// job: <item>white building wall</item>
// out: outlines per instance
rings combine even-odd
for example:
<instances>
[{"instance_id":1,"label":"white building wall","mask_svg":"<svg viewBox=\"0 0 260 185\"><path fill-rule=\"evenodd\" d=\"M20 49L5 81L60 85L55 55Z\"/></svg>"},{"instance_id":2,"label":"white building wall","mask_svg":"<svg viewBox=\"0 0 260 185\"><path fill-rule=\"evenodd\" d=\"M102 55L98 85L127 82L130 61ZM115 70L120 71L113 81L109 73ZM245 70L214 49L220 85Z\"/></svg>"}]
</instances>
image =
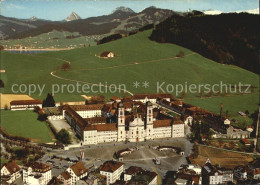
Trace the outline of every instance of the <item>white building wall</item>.
<instances>
[{"instance_id":1,"label":"white building wall","mask_svg":"<svg viewBox=\"0 0 260 185\"><path fill-rule=\"evenodd\" d=\"M171 126L166 126L168 127L161 127L153 128L153 135L154 133L153 137L154 139L161 138L170 138L172 135L172 130Z\"/></svg>"}]
</instances>

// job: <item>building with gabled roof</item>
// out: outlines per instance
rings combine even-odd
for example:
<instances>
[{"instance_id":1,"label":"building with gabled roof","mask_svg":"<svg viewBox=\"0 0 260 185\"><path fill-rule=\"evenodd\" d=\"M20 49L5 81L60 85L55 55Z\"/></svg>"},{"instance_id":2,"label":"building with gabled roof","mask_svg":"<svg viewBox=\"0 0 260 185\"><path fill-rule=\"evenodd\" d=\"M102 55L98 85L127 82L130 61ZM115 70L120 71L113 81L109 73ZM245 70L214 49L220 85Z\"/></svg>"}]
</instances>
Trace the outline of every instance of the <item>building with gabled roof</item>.
<instances>
[{"instance_id":1,"label":"building with gabled roof","mask_svg":"<svg viewBox=\"0 0 260 185\"><path fill-rule=\"evenodd\" d=\"M115 161L107 161L103 163L104 164L99 167L100 174L106 176L107 180L107 184L111 184L115 182L120 179L120 177L124 170L124 163L119 162Z\"/></svg>"},{"instance_id":2,"label":"building with gabled roof","mask_svg":"<svg viewBox=\"0 0 260 185\"><path fill-rule=\"evenodd\" d=\"M49 165L39 162L32 162L34 163L30 163L27 167L24 167L22 171L23 171L23 183L26 184L36 184L43 185L48 184L48 183L52 178L52 173L51 168Z\"/></svg>"},{"instance_id":3,"label":"building with gabled roof","mask_svg":"<svg viewBox=\"0 0 260 185\"><path fill-rule=\"evenodd\" d=\"M72 180L72 182L70 183L75 184L75 182L87 176L88 172L88 170L85 166L82 161L80 161L76 163L66 169L66 173L67 171L70 175Z\"/></svg>"},{"instance_id":4,"label":"building with gabled roof","mask_svg":"<svg viewBox=\"0 0 260 185\"><path fill-rule=\"evenodd\" d=\"M216 184L222 184L223 182L223 173L214 166L211 163L209 159L208 159L202 169L202 184L208 185L211 184L209 185Z\"/></svg>"},{"instance_id":5,"label":"building with gabled roof","mask_svg":"<svg viewBox=\"0 0 260 185\"><path fill-rule=\"evenodd\" d=\"M3 165L1 169L1 181L2 183L5 182L9 184L13 183L15 180L21 176L20 171L21 173L21 168L17 165L15 161L10 161L12 162L9 162Z\"/></svg>"},{"instance_id":6,"label":"building with gabled roof","mask_svg":"<svg viewBox=\"0 0 260 185\"><path fill-rule=\"evenodd\" d=\"M13 110L32 110L36 107L38 107L42 108L42 101L40 100L13 100L15 101L11 101L10 104L10 109Z\"/></svg>"},{"instance_id":7,"label":"building with gabled roof","mask_svg":"<svg viewBox=\"0 0 260 185\"><path fill-rule=\"evenodd\" d=\"M72 177L68 171L66 171L62 172L57 178L60 179L58 180L62 182L62 184L67 185L72 185Z\"/></svg>"}]
</instances>

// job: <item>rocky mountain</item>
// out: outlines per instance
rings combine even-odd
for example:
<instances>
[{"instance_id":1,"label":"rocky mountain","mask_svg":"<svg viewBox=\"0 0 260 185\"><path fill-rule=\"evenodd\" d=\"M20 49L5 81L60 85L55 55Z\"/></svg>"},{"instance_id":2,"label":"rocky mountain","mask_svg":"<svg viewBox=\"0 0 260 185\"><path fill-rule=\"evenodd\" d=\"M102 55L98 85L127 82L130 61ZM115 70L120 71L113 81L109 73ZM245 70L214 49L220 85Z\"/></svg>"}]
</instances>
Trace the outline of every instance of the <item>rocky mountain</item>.
<instances>
[{"instance_id":1,"label":"rocky mountain","mask_svg":"<svg viewBox=\"0 0 260 185\"><path fill-rule=\"evenodd\" d=\"M25 31L12 35L11 34L9 38L15 39L19 38L24 38L32 36L35 36L40 34L49 32L53 30L61 30L71 32L78 32L82 35L98 35L105 34L128 33L137 30L140 28L149 24L156 24L164 20L175 13L173 11L165 9L161 9L154 7L149 7L138 13L134 12L132 9L125 7L117 7L112 13L108 15L104 15L96 17L91 17L86 19L82 19L74 12L68 17L66 22L50 22L41 26L34 27L33 29L29 29ZM36 22L40 20L34 21Z\"/></svg>"},{"instance_id":2,"label":"rocky mountain","mask_svg":"<svg viewBox=\"0 0 260 185\"><path fill-rule=\"evenodd\" d=\"M64 20L67 21L72 21L81 19L81 17L79 15L74 12L73 12Z\"/></svg>"}]
</instances>

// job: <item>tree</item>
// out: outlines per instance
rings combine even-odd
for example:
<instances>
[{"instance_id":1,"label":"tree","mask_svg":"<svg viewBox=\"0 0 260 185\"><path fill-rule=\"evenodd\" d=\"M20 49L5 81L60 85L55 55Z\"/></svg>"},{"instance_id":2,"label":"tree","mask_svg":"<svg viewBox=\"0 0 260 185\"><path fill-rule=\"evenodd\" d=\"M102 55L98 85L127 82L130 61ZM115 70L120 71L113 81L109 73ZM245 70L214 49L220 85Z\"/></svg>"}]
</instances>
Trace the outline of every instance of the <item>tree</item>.
<instances>
[{"instance_id":1,"label":"tree","mask_svg":"<svg viewBox=\"0 0 260 185\"><path fill-rule=\"evenodd\" d=\"M71 68L71 64L67 62L66 62L62 64L61 69L64 71L70 70Z\"/></svg>"},{"instance_id":2,"label":"tree","mask_svg":"<svg viewBox=\"0 0 260 185\"><path fill-rule=\"evenodd\" d=\"M44 100L43 101L42 107L55 107L55 101L53 97L50 93L48 93L46 99Z\"/></svg>"},{"instance_id":3,"label":"tree","mask_svg":"<svg viewBox=\"0 0 260 185\"><path fill-rule=\"evenodd\" d=\"M4 88L5 85L3 80L0 79L0 88Z\"/></svg>"},{"instance_id":4,"label":"tree","mask_svg":"<svg viewBox=\"0 0 260 185\"><path fill-rule=\"evenodd\" d=\"M4 110L8 110L8 105L6 103L4 106Z\"/></svg>"},{"instance_id":5,"label":"tree","mask_svg":"<svg viewBox=\"0 0 260 185\"><path fill-rule=\"evenodd\" d=\"M184 56L184 52L183 51L179 51L177 55L175 56L178 57L183 58Z\"/></svg>"},{"instance_id":6,"label":"tree","mask_svg":"<svg viewBox=\"0 0 260 185\"><path fill-rule=\"evenodd\" d=\"M4 50L4 46L2 45L0 45L0 51L3 50Z\"/></svg>"},{"instance_id":7,"label":"tree","mask_svg":"<svg viewBox=\"0 0 260 185\"><path fill-rule=\"evenodd\" d=\"M47 119L47 115L45 114L39 114L38 118L36 118L40 121L46 121Z\"/></svg>"},{"instance_id":8,"label":"tree","mask_svg":"<svg viewBox=\"0 0 260 185\"><path fill-rule=\"evenodd\" d=\"M57 133L56 137L58 140L64 144L70 144L71 143L71 139L70 135L68 131L64 129L62 129Z\"/></svg>"}]
</instances>

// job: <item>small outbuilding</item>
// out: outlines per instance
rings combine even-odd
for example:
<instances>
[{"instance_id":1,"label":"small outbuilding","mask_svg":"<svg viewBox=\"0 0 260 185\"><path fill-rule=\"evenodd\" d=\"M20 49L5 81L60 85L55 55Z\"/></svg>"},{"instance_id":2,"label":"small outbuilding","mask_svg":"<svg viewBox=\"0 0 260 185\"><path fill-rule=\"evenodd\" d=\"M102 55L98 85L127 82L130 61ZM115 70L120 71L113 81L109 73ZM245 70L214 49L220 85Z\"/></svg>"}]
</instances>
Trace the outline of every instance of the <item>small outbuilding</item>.
<instances>
[{"instance_id":1,"label":"small outbuilding","mask_svg":"<svg viewBox=\"0 0 260 185\"><path fill-rule=\"evenodd\" d=\"M99 57L104 58L114 58L115 57L115 53L114 53L110 51L105 51L99 55L101 56Z\"/></svg>"}]
</instances>

